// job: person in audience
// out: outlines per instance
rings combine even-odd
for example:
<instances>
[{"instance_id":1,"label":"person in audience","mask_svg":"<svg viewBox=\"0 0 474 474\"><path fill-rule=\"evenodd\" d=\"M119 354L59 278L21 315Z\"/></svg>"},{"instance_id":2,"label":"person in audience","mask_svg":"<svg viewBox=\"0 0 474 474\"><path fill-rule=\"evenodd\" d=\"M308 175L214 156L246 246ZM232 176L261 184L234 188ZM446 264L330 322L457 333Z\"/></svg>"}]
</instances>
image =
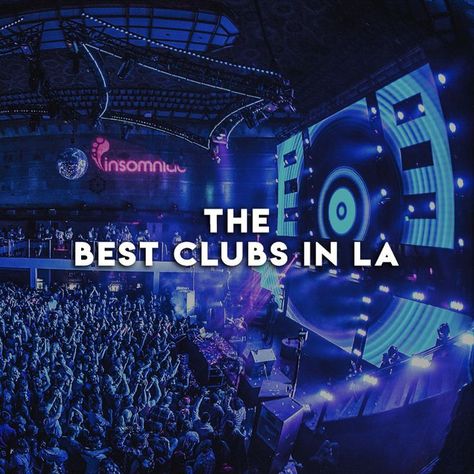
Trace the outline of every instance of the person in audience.
<instances>
[{"instance_id":1,"label":"person in audience","mask_svg":"<svg viewBox=\"0 0 474 474\"><path fill-rule=\"evenodd\" d=\"M437 330L437 335L436 346L441 346L446 344L449 340L450 333L450 329L449 324L446 322L441 324Z\"/></svg>"}]
</instances>

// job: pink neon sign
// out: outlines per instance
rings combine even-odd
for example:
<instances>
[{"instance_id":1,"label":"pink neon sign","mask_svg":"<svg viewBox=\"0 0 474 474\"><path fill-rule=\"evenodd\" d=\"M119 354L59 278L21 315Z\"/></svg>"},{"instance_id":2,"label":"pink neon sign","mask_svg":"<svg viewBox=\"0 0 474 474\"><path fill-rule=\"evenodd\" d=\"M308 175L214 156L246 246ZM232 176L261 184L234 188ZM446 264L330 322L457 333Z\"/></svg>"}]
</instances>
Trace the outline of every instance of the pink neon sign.
<instances>
[{"instance_id":1,"label":"pink neon sign","mask_svg":"<svg viewBox=\"0 0 474 474\"><path fill-rule=\"evenodd\" d=\"M110 154L111 146L109 140L103 137L96 137L92 145L91 152L91 156L97 167L104 172L111 173L142 173L149 174L164 173L169 174L182 173L186 173L186 168L176 164L169 164L158 158L155 155L147 154L142 158L138 159L132 157L127 159L117 158Z\"/></svg>"}]
</instances>

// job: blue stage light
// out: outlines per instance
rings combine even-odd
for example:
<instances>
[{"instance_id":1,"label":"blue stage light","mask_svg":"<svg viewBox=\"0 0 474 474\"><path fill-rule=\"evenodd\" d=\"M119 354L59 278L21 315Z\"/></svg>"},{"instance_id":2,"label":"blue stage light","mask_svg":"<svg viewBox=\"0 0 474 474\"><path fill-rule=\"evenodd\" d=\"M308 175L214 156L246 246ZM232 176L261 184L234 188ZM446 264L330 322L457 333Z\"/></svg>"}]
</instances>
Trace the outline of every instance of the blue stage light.
<instances>
[{"instance_id":1,"label":"blue stage light","mask_svg":"<svg viewBox=\"0 0 474 474\"><path fill-rule=\"evenodd\" d=\"M427 359L422 357L416 356L415 356L411 358L410 362L411 366L425 369L429 368L431 364L430 360Z\"/></svg>"},{"instance_id":2,"label":"blue stage light","mask_svg":"<svg viewBox=\"0 0 474 474\"><path fill-rule=\"evenodd\" d=\"M429 209L433 211L434 209L435 211L436 206L434 201L431 201L429 204Z\"/></svg>"},{"instance_id":3,"label":"blue stage light","mask_svg":"<svg viewBox=\"0 0 474 474\"><path fill-rule=\"evenodd\" d=\"M459 247L462 247L460 248L464 247L464 239L460 238L459 237L458 242Z\"/></svg>"},{"instance_id":4,"label":"blue stage light","mask_svg":"<svg viewBox=\"0 0 474 474\"><path fill-rule=\"evenodd\" d=\"M312 205L315 204L315 200L316 199L312 198L311 197L310 202Z\"/></svg>"},{"instance_id":5,"label":"blue stage light","mask_svg":"<svg viewBox=\"0 0 474 474\"><path fill-rule=\"evenodd\" d=\"M464 182L463 178L457 178L457 179L456 183L459 189L462 189L464 186Z\"/></svg>"},{"instance_id":6,"label":"blue stage light","mask_svg":"<svg viewBox=\"0 0 474 474\"><path fill-rule=\"evenodd\" d=\"M357 334L363 337L364 337L368 334L367 333L364 329L358 329L357 332Z\"/></svg>"},{"instance_id":7,"label":"blue stage light","mask_svg":"<svg viewBox=\"0 0 474 474\"><path fill-rule=\"evenodd\" d=\"M462 302L458 301L451 301L450 304L450 308L457 311L462 311L464 308L464 306Z\"/></svg>"},{"instance_id":8,"label":"blue stage light","mask_svg":"<svg viewBox=\"0 0 474 474\"><path fill-rule=\"evenodd\" d=\"M378 153L382 153L383 149L384 148L380 145L378 145L376 149Z\"/></svg>"},{"instance_id":9,"label":"blue stage light","mask_svg":"<svg viewBox=\"0 0 474 474\"><path fill-rule=\"evenodd\" d=\"M362 381L370 385L375 386L378 384L378 379L374 376L368 374L364 374L362 378Z\"/></svg>"},{"instance_id":10,"label":"blue stage light","mask_svg":"<svg viewBox=\"0 0 474 474\"><path fill-rule=\"evenodd\" d=\"M390 290L388 286L384 285L380 285L379 287L379 291L386 293L389 293Z\"/></svg>"},{"instance_id":11,"label":"blue stage light","mask_svg":"<svg viewBox=\"0 0 474 474\"><path fill-rule=\"evenodd\" d=\"M414 206L410 204L408 207L408 211L411 213L413 213L415 210Z\"/></svg>"},{"instance_id":12,"label":"blue stage light","mask_svg":"<svg viewBox=\"0 0 474 474\"><path fill-rule=\"evenodd\" d=\"M377 108L374 106L372 106L370 110L372 114L375 114L373 115L377 114Z\"/></svg>"},{"instance_id":13,"label":"blue stage light","mask_svg":"<svg viewBox=\"0 0 474 474\"><path fill-rule=\"evenodd\" d=\"M383 241L387 240L386 239L386 235L384 233L380 233L380 239Z\"/></svg>"},{"instance_id":14,"label":"blue stage light","mask_svg":"<svg viewBox=\"0 0 474 474\"><path fill-rule=\"evenodd\" d=\"M352 351L355 356L360 357L362 354L360 350L356 348L354 348L353 351Z\"/></svg>"},{"instance_id":15,"label":"blue stage light","mask_svg":"<svg viewBox=\"0 0 474 474\"><path fill-rule=\"evenodd\" d=\"M314 236L314 232L311 230L310 229L309 234L312 238Z\"/></svg>"},{"instance_id":16,"label":"blue stage light","mask_svg":"<svg viewBox=\"0 0 474 474\"><path fill-rule=\"evenodd\" d=\"M384 188L382 188L380 192L382 197L386 197L388 193L386 189Z\"/></svg>"},{"instance_id":17,"label":"blue stage light","mask_svg":"<svg viewBox=\"0 0 474 474\"><path fill-rule=\"evenodd\" d=\"M365 322L367 322L369 319L368 315L361 313L359 317L359 319Z\"/></svg>"},{"instance_id":18,"label":"blue stage light","mask_svg":"<svg viewBox=\"0 0 474 474\"><path fill-rule=\"evenodd\" d=\"M311 175L314 171L312 167L309 168L309 172Z\"/></svg>"},{"instance_id":19,"label":"blue stage light","mask_svg":"<svg viewBox=\"0 0 474 474\"><path fill-rule=\"evenodd\" d=\"M451 133L455 133L457 129L457 127L455 123L453 122L449 122L448 127Z\"/></svg>"},{"instance_id":20,"label":"blue stage light","mask_svg":"<svg viewBox=\"0 0 474 474\"><path fill-rule=\"evenodd\" d=\"M437 76L438 80L441 85L445 85L446 83L446 77L443 73L439 73Z\"/></svg>"},{"instance_id":21,"label":"blue stage light","mask_svg":"<svg viewBox=\"0 0 474 474\"><path fill-rule=\"evenodd\" d=\"M366 304L370 304L372 301L373 300L369 297L367 296L363 296L365 297L362 297L362 302Z\"/></svg>"},{"instance_id":22,"label":"blue stage light","mask_svg":"<svg viewBox=\"0 0 474 474\"><path fill-rule=\"evenodd\" d=\"M474 334L470 333L465 333L461 335L460 339L461 343L471 346L474 345Z\"/></svg>"},{"instance_id":23,"label":"blue stage light","mask_svg":"<svg viewBox=\"0 0 474 474\"><path fill-rule=\"evenodd\" d=\"M412 298L417 301L424 301L425 299L425 294L422 292L416 291L412 293Z\"/></svg>"},{"instance_id":24,"label":"blue stage light","mask_svg":"<svg viewBox=\"0 0 474 474\"><path fill-rule=\"evenodd\" d=\"M350 277L355 280L360 280L361 277L360 274L354 272L352 273L351 273Z\"/></svg>"},{"instance_id":25,"label":"blue stage light","mask_svg":"<svg viewBox=\"0 0 474 474\"><path fill-rule=\"evenodd\" d=\"M319 393L319 396L327 401L333 401L334 399L334 395L329 392L325 390L321 390Z\"/></svg>"},{"instance_id":26,"label":"blue stage light","mask_svg":"<svg viewBox=\"0 0 474 474\"><path fill-rule=\"evenodd\" d=\"M328 272L330 275L337 276L338 273L336 269L329 269Z\"/></svg>"},{"instance_id":27,"label":"blue stage light","mask_svg":"<svg viewBox=\"0 0 474 474\"><path fill-rule=\"evenodd\" d=\"M397 114L397 116L399 120L403 120L404 118L404 113L402 111L398 111Z\"/></svg>"}]
</instances>

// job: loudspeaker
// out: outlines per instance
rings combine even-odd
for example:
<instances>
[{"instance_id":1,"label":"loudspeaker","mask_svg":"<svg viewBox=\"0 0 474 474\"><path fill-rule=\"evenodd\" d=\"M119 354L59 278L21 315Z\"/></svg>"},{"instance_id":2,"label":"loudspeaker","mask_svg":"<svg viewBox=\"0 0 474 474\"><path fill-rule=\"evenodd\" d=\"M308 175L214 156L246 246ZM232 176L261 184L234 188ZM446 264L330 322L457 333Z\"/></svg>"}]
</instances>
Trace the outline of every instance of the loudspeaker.
<instances>
[{"instance_id":1,"label":"loudspeaker","mask_svg":"<svg viewBox=\"0 0 474 474\"><path fill-rule=\"evenodd\" d=\"M238 395L244 402L247 407L254 407L258 404L259 395L262 384L264 380L264 377L249 377L248 375L244 375L241 379L239 384L238 391Z\"/></svg>"},{"instance_id":2,"label":"loudspeaker","mask_svg":"<svg viewBox=\"0 0 474 474\"><path fill-rule=\"evenodd\" d=\"M266 349L254 350L250 351L245 363L245 373L251 377L256 377L264 375L270 375L274 363L276 359L273 349Z\"/></svg>"},{"instance_id":3,"label":"loudspeaker","mask_svg":"<svg viewBox=\"0 0 474 474\"><path fill-rule=\"evenodd\" d=\"M302 421L304 411L302 405L288 397L280 399L267 401L262 403L254 431L252 435L250 446L250 455L258 465L262 472L273 474L279 473L287 463L297 437Z\"/></svg>"},{"instance_id":4,"label":"loudspeaker","mask_svg":"<svg viewBox=\"0 0 474 474\"><path fill-rule=\"evenodd\" d=\"M291 385L290 381L286 382L275 380L270 379L268 380L264 380L260 388L258 396L258 401L263 402L271 400L280 399L288 396L291 390Z\"/></svg>"}]
</instances>

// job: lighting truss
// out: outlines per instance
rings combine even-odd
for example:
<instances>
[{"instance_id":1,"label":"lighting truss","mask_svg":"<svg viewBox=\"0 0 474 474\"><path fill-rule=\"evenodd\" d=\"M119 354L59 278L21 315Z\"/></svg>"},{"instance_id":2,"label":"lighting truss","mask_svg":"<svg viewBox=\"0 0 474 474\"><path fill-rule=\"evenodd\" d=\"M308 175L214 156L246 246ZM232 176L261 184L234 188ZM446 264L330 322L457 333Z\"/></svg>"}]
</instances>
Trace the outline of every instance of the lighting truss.
<instances>
[{"instance_id":1,"label":"lighting truss","mask_svg":"<svg viewBox=\"0 0 474 474\"><path fill-rule=\"evenodd\" d=\"M37 89L37 94L46 102L47 114L52 117L59 117L67 122L72 123L79 118L78 113L64 101L56 95L56 91L52 88L50 83L46 78L44 71L41 65L40 54L41 40L44 24L40 23L33 25L26 29L22 30L19 25L23 19L19 19L8 24L0 28L0 56L12 54L19 52L26 58L29 64L31 86L34 82ZM16 103L12 110L21 109L21 104Z\"/></svg>"},{"instance_id":2,"label":"lighting truss","mask_svg":"<svg viewBox=\"0 0 474 474\"><path fill-rule=\"evenodd\" d=\"M236 123L240 123L245 113L255 114L266 109L269 113L281 107L292 107L293 91L282 77L274 72L230 63L165 45L135 34L85 15L89 19L95 20L100 26L86 26L82 23L72 20L63 21L62 26L67 43L74 52L80 52L94 72L99 90L99 103L97 119L113 120L154 129L177 136L207 149L211 148L213 133L221 126L228 124L230 128L234 128ZM136 65L166 76L202 86L209 89L222 91L236 95L238 99L221 114L205 139L165 121L125 115L109 109L110 99L110 83L105 70L100 63L100 55L108 55L123 61L132 61ZM143 46L139 46L113 36L106 31L119 29L133 38L143 42Z\"/></svg>"},{"instance_id":3,"label":"lighting truss","mask_svg":"<svg viewBox=\"0 0 474 474\"><path fill-rule=\"evenodd\" d=\"M35 85L35 92L0 96L0 114L12 117L33 115L53 118L58 117L74 126L80 118L89 120L94 125L106 120L144 127L170 134L210 150L217 131L223 128L229 131L227 138L238 124L244 121L250 126L255 126L279 108L292 109L293 91L286 80L273 71L233 63L168 45L136 34L83 13L83 20L63 20L61 24L66 44L75 56L83 59L95 76L98 89L54 89L46 78L40 59L41 37L44 25L40 22L26 29L20 29L21 19L0 27L0 55L21 53L29 60L31 76ZM131 61L134 65L193 86L201 86L200 92L181 90L131 89L126 107L119 88L113 88L103 61L107 56L123 61ZM172 117L205 119L210 126L210 132L204 137L169 122L167 114ZM139 102L147 104L144 115ZM116 37L113 30L120 30L121 38ZM195 96L187 103L190 94Z\"/></svg>"}]
</instances>

